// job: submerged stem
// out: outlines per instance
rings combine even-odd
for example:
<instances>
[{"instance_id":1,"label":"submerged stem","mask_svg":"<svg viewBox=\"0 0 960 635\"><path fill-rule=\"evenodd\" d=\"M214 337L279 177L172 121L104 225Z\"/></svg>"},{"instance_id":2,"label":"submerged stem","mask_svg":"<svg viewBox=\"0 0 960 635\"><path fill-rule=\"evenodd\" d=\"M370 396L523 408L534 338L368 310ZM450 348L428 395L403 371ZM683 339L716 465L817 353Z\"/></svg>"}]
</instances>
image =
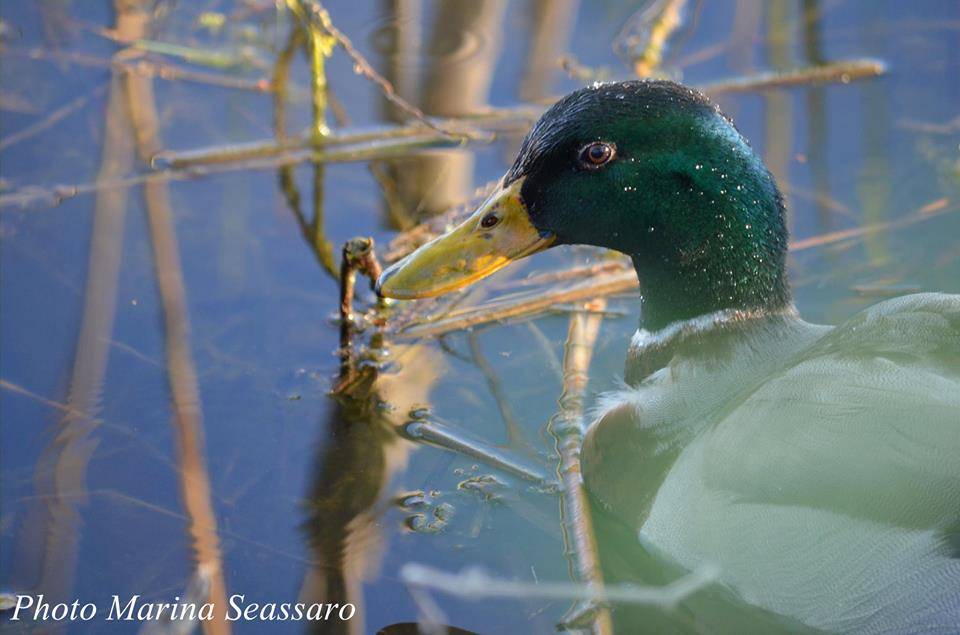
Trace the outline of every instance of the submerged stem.
<instances>
[{"instance_id":1,"label":"submerged stem","mask_svg":"<svg viewBox=\"0 0 960 635\"><path fill-rule=\"evenodd\" d=\"M491 467L503 470L514 475L542 486L553 485L552 481L536 466L506 451L481 441L467 437L453 428L430 421L416 420L407 424L403 429L404 435L414 441L431 444L481 461Z\"/></svg>"},{"instance_id":2,"label":"submerged stem","mask_svg":"<svg viewBox=\"0 0 960 635\"><path fill-rule=\"evenodd\" d=\"M601 315L578 312L571 316L564 357L563 391L559 401L560 411L549 421L548 430L553 437L560 457L558 470L563 486L561 514L565 546L575 578L583 582L595 598L603 594L603 581L587 495L581 474L580 453L584 430L583 401L588 379L588 372L593 349L602 319ZM592 633L612 633L612 623L609 609L596 605L589 613ZM605 300L597 300L600 309L605 305Z\"/></svg>"}]
</instances>

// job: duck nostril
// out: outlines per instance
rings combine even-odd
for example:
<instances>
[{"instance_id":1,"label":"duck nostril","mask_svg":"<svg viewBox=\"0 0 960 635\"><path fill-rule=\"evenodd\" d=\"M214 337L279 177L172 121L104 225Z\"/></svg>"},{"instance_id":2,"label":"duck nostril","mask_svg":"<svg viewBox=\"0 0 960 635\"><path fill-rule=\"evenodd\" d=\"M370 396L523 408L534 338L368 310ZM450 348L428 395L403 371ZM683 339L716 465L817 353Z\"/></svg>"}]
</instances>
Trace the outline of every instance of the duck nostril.
<instances>
[{"instance_id":1,"label":"duck nostril","mask_svg":"<svg viewBox=\"0 0 960 635\"><path fill-rule=\"evenodd\" d=\"M492 228L497 225L500 221L500 217L495 213L491 212L486 215L482 218L480 222L480 226L484 229L488 229Z\"/></svg>"}]
</instances>

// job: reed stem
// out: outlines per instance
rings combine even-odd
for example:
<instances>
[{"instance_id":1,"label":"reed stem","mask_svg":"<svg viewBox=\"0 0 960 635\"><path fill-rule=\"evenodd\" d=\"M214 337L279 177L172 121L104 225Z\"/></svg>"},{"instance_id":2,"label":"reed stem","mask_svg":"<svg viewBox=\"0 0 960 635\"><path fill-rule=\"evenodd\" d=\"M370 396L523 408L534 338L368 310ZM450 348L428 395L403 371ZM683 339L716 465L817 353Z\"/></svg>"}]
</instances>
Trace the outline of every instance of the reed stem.
<instances>
[{"instance_id":1,"label":"reed stem","mask_svg":"<svg viewBox=\"0 0 960 635\"><path fill-rule=\"evenodd\" d=\"M562 483L561 516L565 547L575 579L581 581L595 597L603 594L603 581L588 499L581 472L580 453L584 431L583 403L588 379L588 372L593 349L602 319L601 315L578 312L571 316L564 354L563 392L559 400L560 410L548 423L548 431L554 439L559 456L558 472ZM590 631L595 634L613 633L612 622L608 607L597 604L589 614ZM596 300L601 310L606 300Z\"/></svg>"}]
</instances>

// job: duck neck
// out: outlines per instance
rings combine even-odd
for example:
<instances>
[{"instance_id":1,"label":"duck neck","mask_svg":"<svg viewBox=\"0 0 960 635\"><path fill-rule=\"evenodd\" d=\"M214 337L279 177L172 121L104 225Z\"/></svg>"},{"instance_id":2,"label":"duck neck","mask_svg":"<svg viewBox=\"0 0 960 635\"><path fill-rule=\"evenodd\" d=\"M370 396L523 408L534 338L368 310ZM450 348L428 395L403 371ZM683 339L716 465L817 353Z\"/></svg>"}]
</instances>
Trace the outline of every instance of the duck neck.
<instances>
[{"instance_id":1,"label":"duck neck","mask_svg":"<svg viewBox=\"0 0 960 635\"><path fill-rule=\"evenodd\" d=\"M711 266L667 262L649 263L647 259L633 256L641 290L641 309L640 328L652 332L666 328L673 324L728 310L754 313L779 312L791 306L791 294L782 270L770 273L751 269L751 262L735 263L731 262L715 263Z\"/></svg>"},{"instance_id":2,"label":"duck neck","mask_svg":"<svg viewBox=\"0 0 960 635\"><path fill-rule=\"evenodd\" d=\"M715 214L703 214L692 223L697 229L684 228L671 230L671 224L653 225L631 256L640 282L641 296L641 329L657 331L679 321L688 320L726 310L756 312L779 311L793 304L785 272L787 245L782 202L777 195L764 204L754 200L752 208L715 209ZM655 236L658 229L665 235Z\"/></svg>"}]
</instances>

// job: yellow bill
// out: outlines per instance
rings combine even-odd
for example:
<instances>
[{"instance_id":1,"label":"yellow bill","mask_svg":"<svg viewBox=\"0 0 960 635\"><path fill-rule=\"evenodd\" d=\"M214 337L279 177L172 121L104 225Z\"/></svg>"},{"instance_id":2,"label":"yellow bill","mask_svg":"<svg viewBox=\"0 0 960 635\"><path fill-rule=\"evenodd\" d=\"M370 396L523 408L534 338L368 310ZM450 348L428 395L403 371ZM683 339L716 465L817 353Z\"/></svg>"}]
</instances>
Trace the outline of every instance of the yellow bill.
<instances>
[{"instance_id":1,"label":"yellow bill","mask_svg":"<svg viewBox=\"0 0 960 635\"><path fill-rule=\"evenodd\" d=\"M446 234L434 239L384 271L377 282L377 291L381 296L400 299L432 297L462 288L499 270L511 262L549 247L554 241L554 235L542 235L531 223L520 194L523 178L497 190L464 222Z\"/></svg>"}]
</instances>

